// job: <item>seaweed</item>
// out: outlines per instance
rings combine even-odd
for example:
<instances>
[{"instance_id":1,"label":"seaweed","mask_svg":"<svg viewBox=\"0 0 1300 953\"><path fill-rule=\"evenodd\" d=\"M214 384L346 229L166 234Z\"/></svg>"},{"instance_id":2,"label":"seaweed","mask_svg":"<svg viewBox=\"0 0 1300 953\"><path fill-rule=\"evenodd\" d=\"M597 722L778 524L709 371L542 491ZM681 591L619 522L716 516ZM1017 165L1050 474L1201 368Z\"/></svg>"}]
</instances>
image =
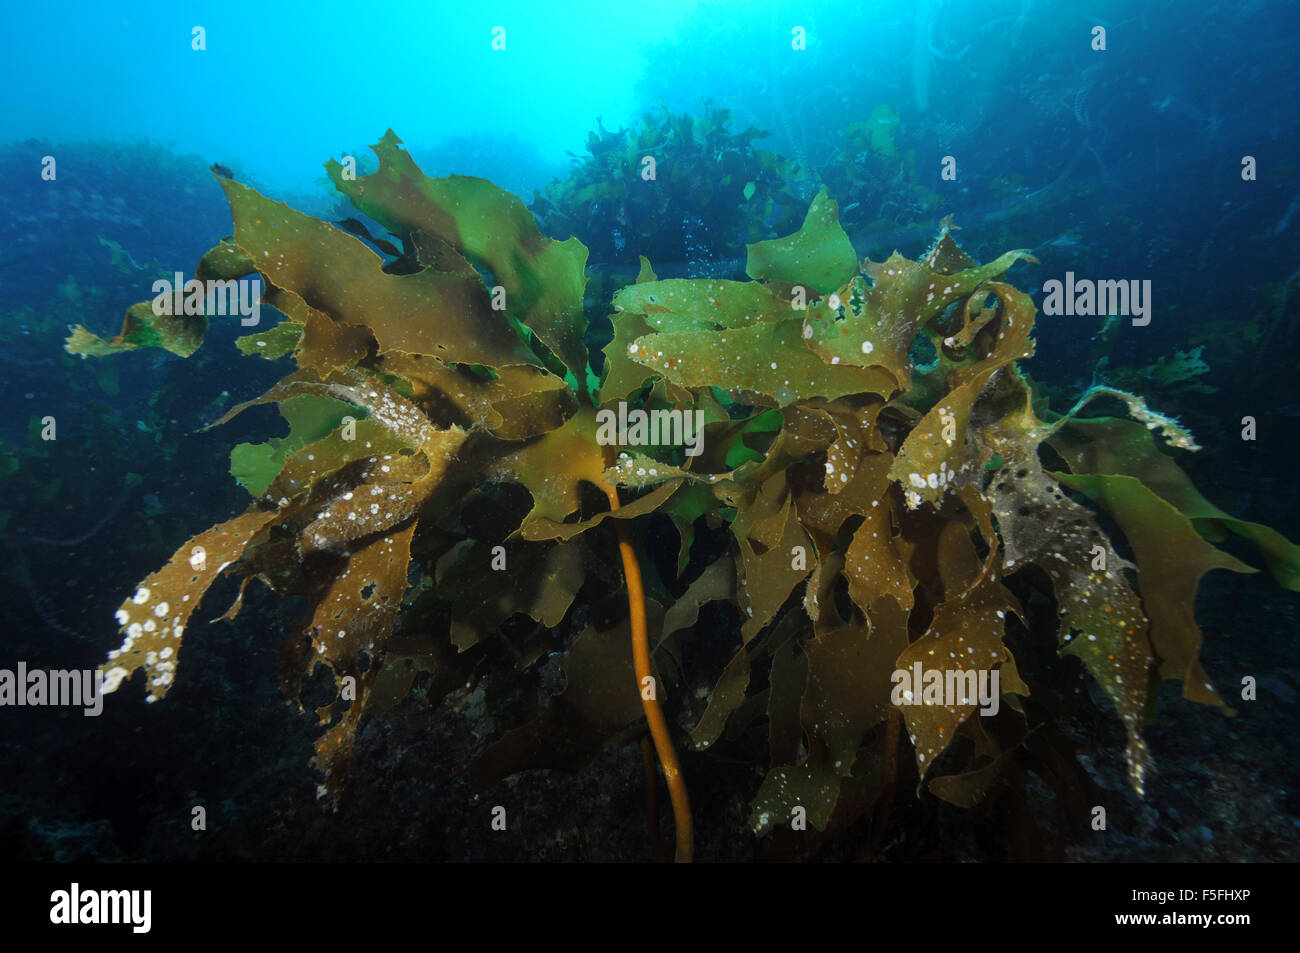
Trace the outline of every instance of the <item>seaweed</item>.
<instances>
[{"instance_id":1,"label":"seaweed","mask_svg":"<svg viewBox=\"0 0 1300 953\"><path fill-rule=\"evenodd\" d=\"M1230 531L1256 543L1280 584L1300 591L1300 550L1267 527L1235 520L1203 499L1156 438L1180 453L1199 450L1189 431L1130 393L1096 387L1063 416L1041 410L1018 362L1033 355L1034 303L1005 279L1025 250L979 264L956 244L948 221L918 260L858 261L828 193L817 194L796 232L748 246L748 281L656 278L650 264L612 299L614 333L598 376L585 346L586 247L545 237L520 200L480 178L426 178L390 130L375 147L377 171L352 180L326 165L341 193L393 236L388 262L356 234L309 217L218 174L235 219L233 237L204 259L204 272L235 279L255 271L284 324L252 339L293 357L297 368L263 395L232 408L218 424L255 404L276 403L291 424L289 436L234 450L231 470L254 497L246 511L189 539L116 610L123 641L102 666L110 692L143 669L148 701L162 700L176 681L185 628L218 576L243 576L232 619L252 579L313 606L284 646L283 686L305 708L307 678L322 667L334 678L335 698L316 707L321 799L338 804L359 723L386 714L420 671L507 644L489 678L502 693L548 651L564 655L565 689L514 715L473 768L482 786L529 767L581 769L602 746L651 736L673 797L680 860L692 856L687 781L693 762L766 724L765 776L753 799L750 826L760 835L802 820L827 833L888 812L902 779L915 776L918 791L967 808L1023 784L1024 770L1037 770L1065 799L1070 772L1042 756L1046 713L1029 702L1052 690L1016 658L1014 635L1033 630L1082 663L1110 700L1126 729L1130 784L1142 795L1155 762L1142 733L1154 681L1179 679L1187 699L1228 710L1198 661L1201 634L1191 613L1199 580L1210 569L1253 570L1212 545ZM898 675L919 667L997 676L996 717L971 696L910 705L897 698ZM690 644L726 655L682 763L663 703L679 710ZM699 454L674 437L611 443L601 421L617 413L700 415ZM665 560L648 558L654 517L666 517L681 543ZM720 635L702 620L710 602L734 605L741 624ZM1119 398L1134 420L1080 415L1096 396ZM1027 593L1055 605L1057 629L1045 633L1025 606ZM593 155L622 153L622 137L594 139ZM617 541L624 579L608 568L611 534ZM914 362L918 340L933 346L932 363ZM531 635L512 624L522 615L536 623ZM455 682L439 669L436 692Z\"/></svg>"},{"instance_id":2,"label":"seaweed","mask_svg":"<svg viewBox=\"0 0 1300 953\"><path fill-rule=\"evenodd\" d=\"M784 187L791 170L786 159L754 145L768 134L754 127L731 132L732 113L708 102L702 116L672 113L666 108L645 114L634 128L611 131L602 127L588 136L587 155L576 160L571 175L556 180L537 193L532 207L550 233L579 235L591 250L594 261L634 265L640 253L661 264L690 265L698 272L718 259L725 261L743 257L744 243L761 237L770 222L785 227L797 220L799 200Z\"/></svg>"}]
</instances>

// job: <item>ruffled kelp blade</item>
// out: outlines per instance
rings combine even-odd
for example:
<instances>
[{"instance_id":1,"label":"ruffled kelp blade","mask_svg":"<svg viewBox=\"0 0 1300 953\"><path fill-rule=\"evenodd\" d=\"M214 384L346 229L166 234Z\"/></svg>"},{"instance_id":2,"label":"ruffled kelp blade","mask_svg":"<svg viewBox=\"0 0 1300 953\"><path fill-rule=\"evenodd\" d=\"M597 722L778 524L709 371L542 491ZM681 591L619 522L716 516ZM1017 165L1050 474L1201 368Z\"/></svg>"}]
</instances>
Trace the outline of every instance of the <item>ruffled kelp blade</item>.
<instances>
[{"instance_id":1,"label":"ruffled kelp blade","mask_svg":"<svg viewBox=\"0 0 1300 953\"><path fill-rule=\"evenodd\" d=\"M560 242L544 237L523 201L484 179L461 175L427 178L401 146L401 141L390 129L372 149L380 162L376 172L360 177L345 177L342 165L332 159L325 167L336 187L361 211L397 235L416 235L433 239L490 272L505 292L505 312L533 332L580 381L587 365L582 304L585 282L586 247L575 238Z\"/></svg>"}]
</instances>

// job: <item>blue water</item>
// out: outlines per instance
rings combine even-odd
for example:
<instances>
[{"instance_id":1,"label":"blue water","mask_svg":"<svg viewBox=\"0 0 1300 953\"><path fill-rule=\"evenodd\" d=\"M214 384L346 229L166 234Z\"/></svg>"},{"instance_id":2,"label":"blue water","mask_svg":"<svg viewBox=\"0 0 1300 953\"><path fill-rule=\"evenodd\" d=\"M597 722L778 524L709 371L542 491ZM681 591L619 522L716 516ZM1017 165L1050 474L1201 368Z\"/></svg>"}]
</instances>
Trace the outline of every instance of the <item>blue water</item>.
<instances>
[{"instance_id":1,"label":"blue water","mask_svg":"<svg viewBox=\"0 0 1300 953\"><path fill-rule=\"evenodd\" d=\"M384 5L380 10L342 4L241 2L29 5L8 13L4 63L0 67L0 141L31 136L57 139L151 137L256 174L260 181L280 189L307 189L317 181L325 157L366 146L391 125L411 144L433 147L444 138L472 136L518 146L493 172L516 164L520 187L539 186L537 163L563 163L566 150L579 151L597 115L611 122L629 121L638 111L636 84L646 66L641 50L672 35L677 20L695 5L679 0L654 4L653 14L633 6L586 1L549 6L520 0L484 5L435 2ZM505 26L506 50L492 51L492 29ZM192 50L194 27L206 29L206 50Z\"/></svg>"},{"instance_id":2,"label":"blue water","mask_svg":"<svg viewBox=\"0 0 1300 953\"><path fill-rule=\"evenodd\" d=\"M632 124L648 107L697 112L708 99L733 112L737 130L751 124L772 134L762 145L821 172L847 126L887 103L900 117L899 143L916 151L922 181L943 193L943 209L972 231L1005 202L987 188L998 177L1017 176L1026 196L1062 180L1096 190L1092 216L1046 221L1019 240L1034 247L1079 226L1096 242L1108 228L1108 203L1120 203L1144 228L1105 250L1117 271L1167 266L1174 293L1189 296L1217 253L1235 247L1251 282L1287 275L1300 217L1284 218L1295 197L1296 81L1293 58L1300 32L1300 7L1291 3L1098 2L1085 4L1010 0L922 0L916 3L656 3L647 8L594 1L547 4L504 2L482 8L448 3L388 4L379 12L303 3L130 4L27 4L9 12L0 66L0 142L154 141L226 166L280 198L321 199L324 159L364 150L391 126L431 174L481 174L526 197L564 170L600 120L610 129ZM30 205L23 181L39 157L30 152L7 156L0 200ZM63 188L101 194L108 169L64 168ZM138 207L162 181L140 168L134 189L114 196ZM1239 162L1248 153L1259 160L1259 181L1242 183ZM939 162L947 154L958 160L957 181L939 182ZM1091 29L1107 29L1107 50L1091 50ZM863 253L888 253L888 236ZM805 49L791 49L795 29L802 29ZM504 29L504 50L492 49L497 27ZM199 27L205 49L192 49Z\"/></svg>"}]
</instances>

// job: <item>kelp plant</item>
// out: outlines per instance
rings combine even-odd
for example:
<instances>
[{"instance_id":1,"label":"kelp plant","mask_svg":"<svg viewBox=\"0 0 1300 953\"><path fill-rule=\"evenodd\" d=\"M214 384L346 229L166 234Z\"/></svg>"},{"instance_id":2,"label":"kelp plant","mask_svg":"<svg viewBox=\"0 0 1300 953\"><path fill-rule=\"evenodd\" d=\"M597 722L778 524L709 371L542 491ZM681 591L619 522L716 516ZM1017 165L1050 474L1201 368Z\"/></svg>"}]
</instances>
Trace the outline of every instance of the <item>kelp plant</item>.
<instances>
[{"instance_id":1,"label":"kelp plant","mask_svg":"<svg viewBox=\"0 0 1300 953\"><path fill-rule=\"evenodd\" d=\"M531 206L549 232L583 234L594 259L604 265L623 263L635 268L640 254L662 264L692 263L702 269L713 255L729 260L744 255L743 242L763 236L769 224L796 226L804 204L785 188L791 166L786 159L755 144L768 134L753 127L731 133L732 113L707 102L701 115L646 112L634 128L589 133L586 155L576 160L571 173L538 191Z\"/></svg>"},{"instance_id":2,"label":"kelp plant","mask_svg":"<svg viewBox=\"0 0 1300 953\"><path fill-rule=\"evenodd\" d=\"M545 238L520 200L478 177L425 178L391 131L375 147L379 170L354 179L334 160L325 166L339 191L402 244L374 237L353 219L347 233L218 174L233 213L234 233L200 260L198 279L235 280L256 274L283 322L240 339L240 348L267 358L291 354L298 367L266 393L229 411L275 402L290 425L288 437L234 448L231 469L254 497L246 512L193 536L116 611L123 640L102 666L109 692L143 668L148 701L162 700L176 677L184 630L206 592L224 570L243 575L234 617L252 578L313 605L284 648L284 687L301 701L305 677L324 665L339 690L317 713L326 729L315 746L321 798L338 803L359 720L391 709L422 666L436 672L527 615L545 632L542 646L515 652L520 671L550 651L564 651L565 688L482 753L475 774L484 785L528 766L579 767L606 741L643 739L646 719L673 798L679 860L692 855L690 806L662 701L683 680L683 649L708 601L734 604L742 624L688 744L698 752L766 717L770 761L749 821L759 835L801 814L819 830L851 822L893 792L904 729L922 786L939 798L970 807L985 798L1031 733L1030 693L1004 636L1026 613L1007 581L1033 563L1059 616L1058 653L1076 657L1109 696L1126 730L1129 779L1140 794L1153 762L1141 735L1145 708L1159 679L1180 679L1186 698L1227 709L1199 664L1193 594L1207 570L1255 571L1209 543L1233 532L1255 543L1281 584L1300 590L1298 549L1264 526L1236 521L1204 499L1156 441L1195 451L1192 435L1130 394L1107 388L1087 393L1066 416L1035 411L1032 388L1015 363L1033 354L1034 304L1002 278L1022 250L979 265L956 245L947 222L922 258L860 263L824 190L795 234L748 246L747 281L656 279L649 265L613 298L615 334L598 380L583 344L584 245ZM149 344L189 355L203 338L203 315L156 315L147 302L129 309L122 334L108 342L75 328L68 350L95 355ZM895 705L893 673L918 667L999 674L1000 714L975 719L976 698ZM618 596L590 554L607 540L615 526L626 579L627 614L596 613L577 640L564 641L582 592L589 604ZM689 411L702 427L692 451L633 422ZM666 515L681 537L675 559L646 559L648 514ZM1093 397L1120 400L1134 419L1078 416ZM1084 499L1108 513L1126 541L1125 558ZM727 547L692 546L698 534L721 534ZM917 363L921 338L933 345L933 360Z\"/></svg>"}]
</instances>

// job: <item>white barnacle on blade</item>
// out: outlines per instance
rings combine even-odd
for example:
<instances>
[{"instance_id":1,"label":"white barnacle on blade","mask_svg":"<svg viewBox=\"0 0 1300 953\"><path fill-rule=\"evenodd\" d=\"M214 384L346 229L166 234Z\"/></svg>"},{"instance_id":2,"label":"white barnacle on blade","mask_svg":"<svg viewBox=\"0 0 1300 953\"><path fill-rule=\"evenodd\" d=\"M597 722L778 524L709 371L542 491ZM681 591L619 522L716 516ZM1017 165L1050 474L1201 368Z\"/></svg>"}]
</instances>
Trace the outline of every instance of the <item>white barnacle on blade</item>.
<instances>
[{"instance_id":1,"label":"white barnacle on blade","mask_svg":"<svg viewBox=\"0 0 1300 953\"><path fill-rule=\"evenodd\" d=\"M126 668L119 666L110 667L104 674L101 690L102 694L108 694L116 691L129 674Z\"/></svg>"}]
</instances>

